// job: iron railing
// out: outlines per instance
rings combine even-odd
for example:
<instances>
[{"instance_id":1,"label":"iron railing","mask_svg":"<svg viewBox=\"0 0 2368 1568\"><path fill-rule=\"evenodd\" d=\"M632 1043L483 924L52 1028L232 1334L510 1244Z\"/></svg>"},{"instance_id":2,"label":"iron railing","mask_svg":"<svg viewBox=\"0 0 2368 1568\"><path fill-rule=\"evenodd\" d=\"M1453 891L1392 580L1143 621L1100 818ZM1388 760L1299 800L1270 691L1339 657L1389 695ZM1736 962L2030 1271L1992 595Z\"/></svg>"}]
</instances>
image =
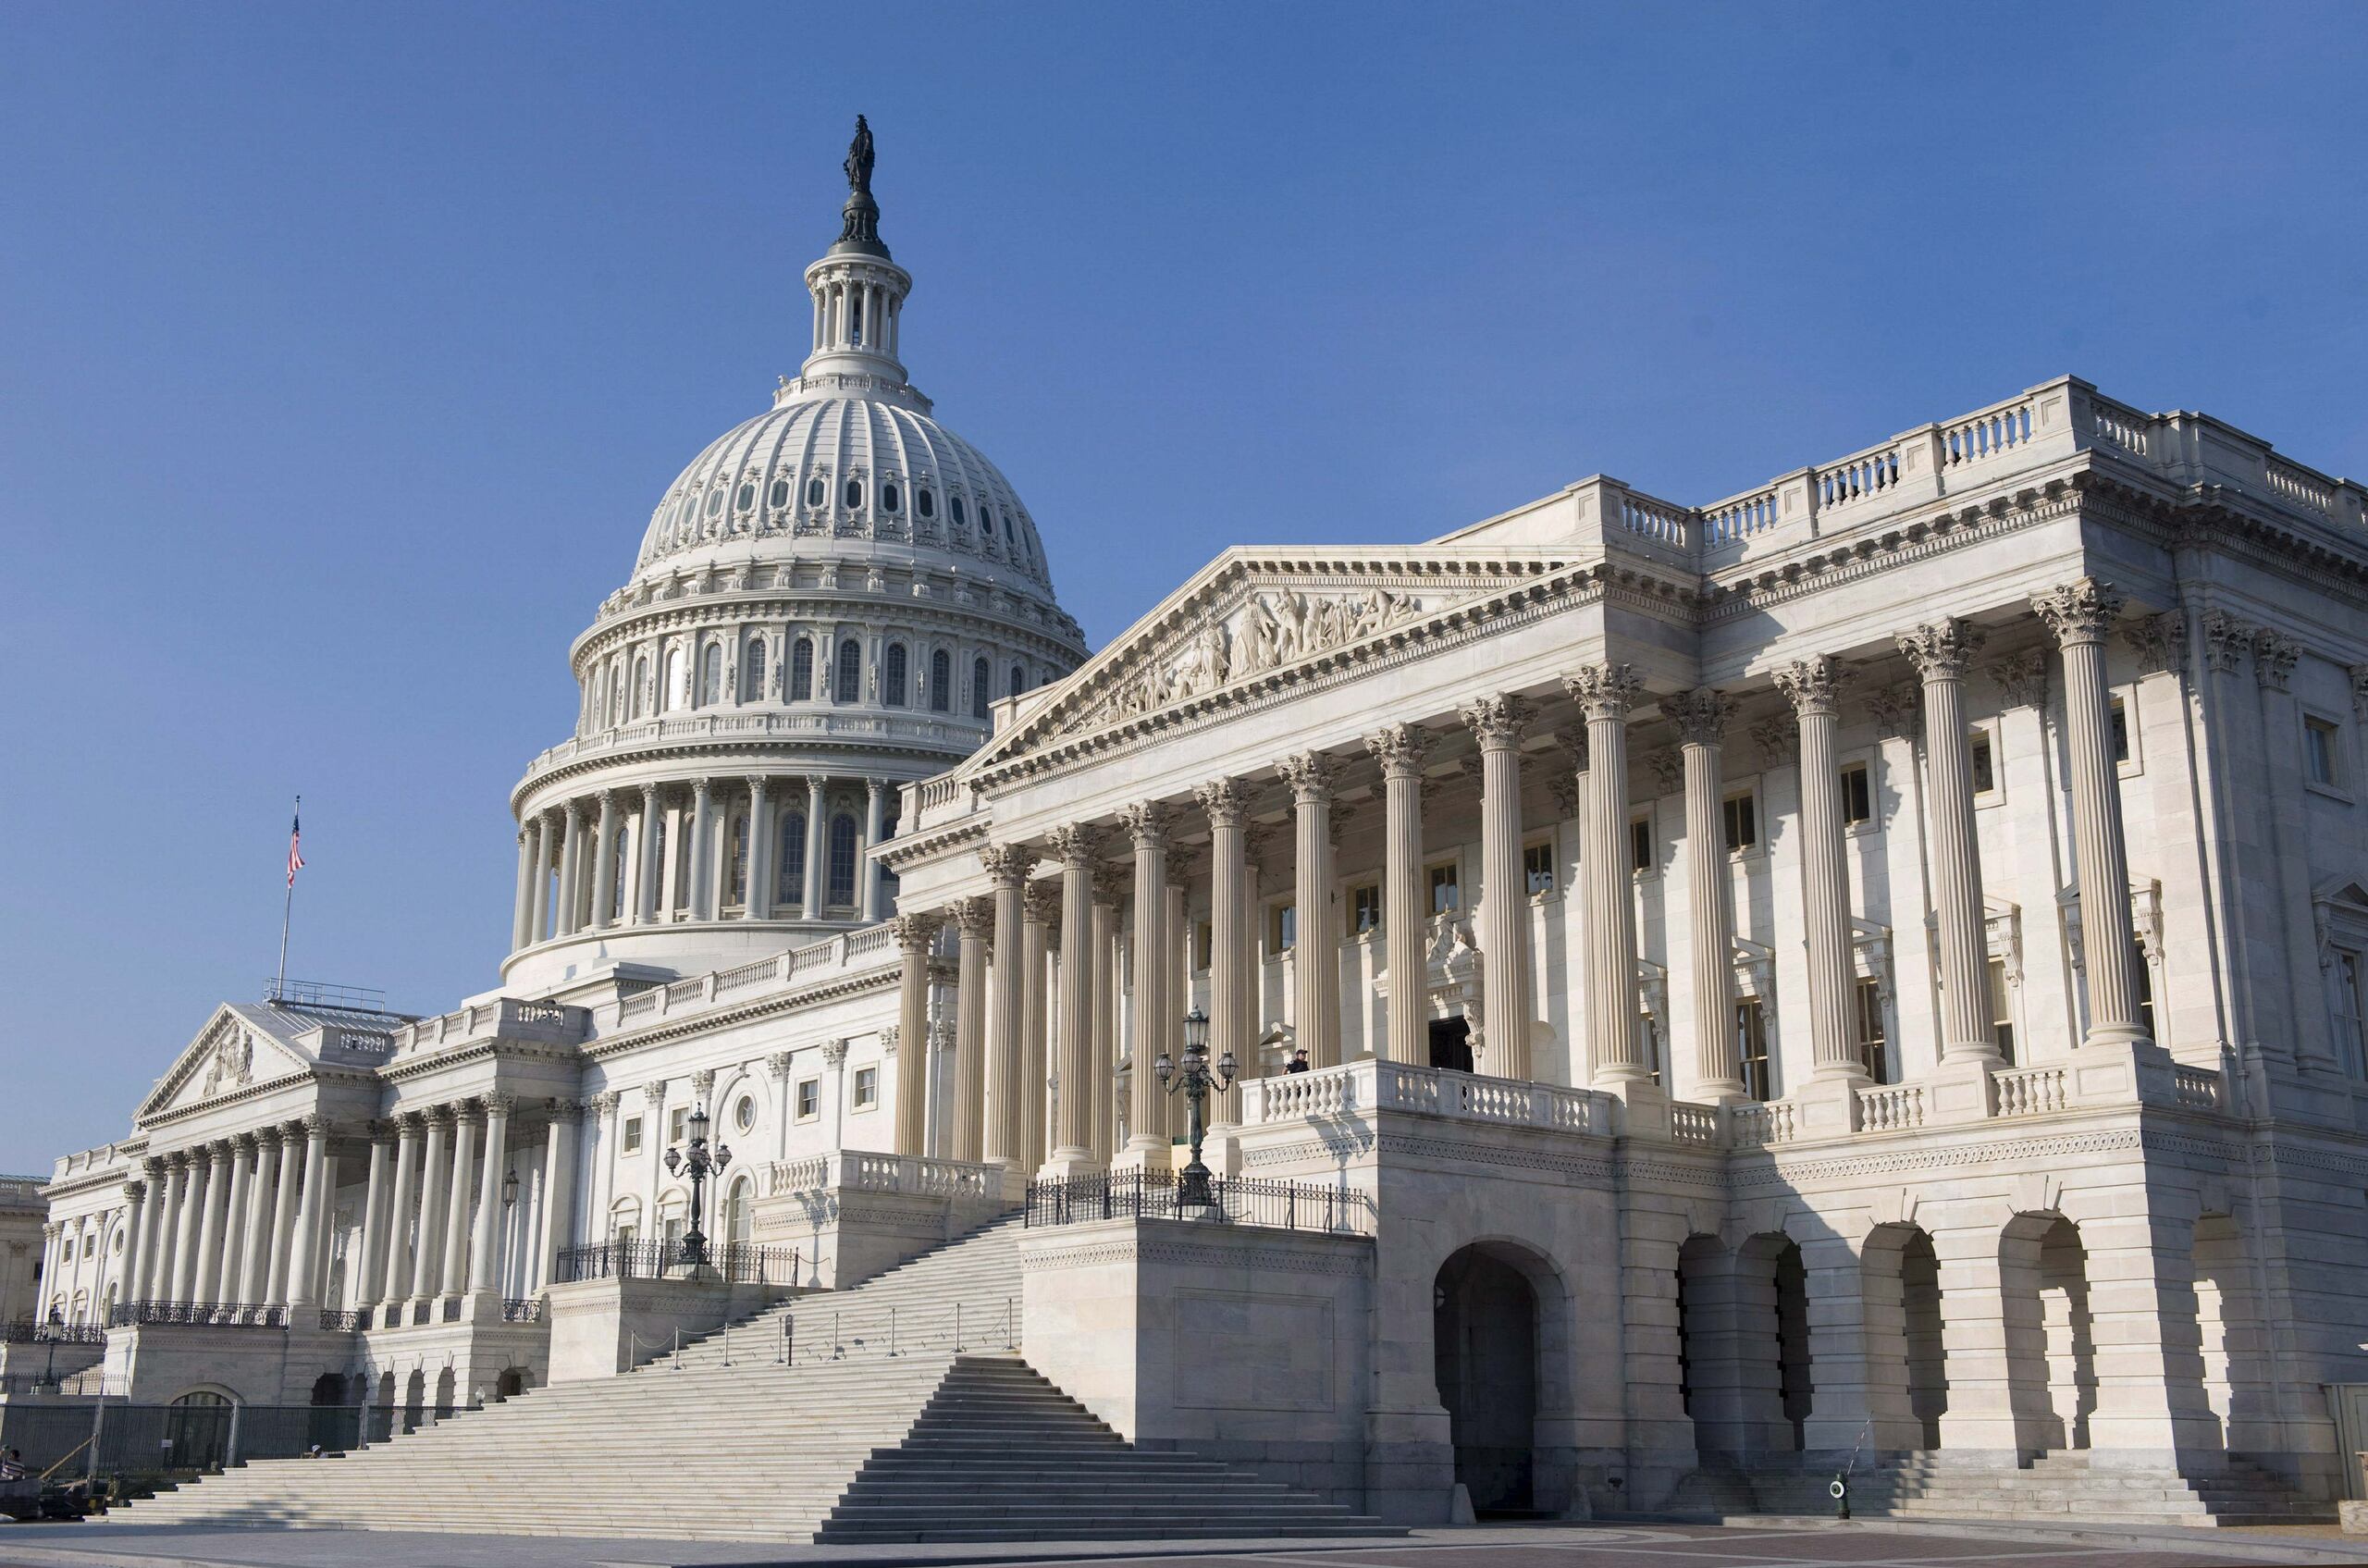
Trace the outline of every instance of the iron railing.
<instances>
[{"instance_id":1,"label":"iron railing","mask_svg":"<svg viewBox=\"0 0 2368 1568\"><path fill-rule=\"evenodd\" d=\"M539 1297L520 1299L507 1299L502 1303L501 1318L504 1323L535 1324L542 1322L544 1318L544 1300Z\"/></svg>"},{"instance_id":2,"label":"iron railing","mask_svg":"<svg viewBox=\"0 0 2368 1568\"><path fill-rule=\"evenodd\" d=\"M1111 1218L1153 1218L1209 1221L1277 1229L1367 1236L1375 1234L1373 1205L1369 1195L1347 1189L1276 1180L1212 1178L1206 1204L1185 1201L1175 1173L1139 1170L1030 1182L1023 1223L1030 1228Z\"/></svg>"},{"instance_id":3,"label":"iron railing","mask_svg":"<svg viewBox=\"0 0 2368 1568\"><path fill-rule=\"evenodd\" d=\"M567 1283L603 1278L654 1278L682 1267L680 1241L637 1238L561 1249L553 1282ZM709 1265L726 1283L790 1285L798 1282L799 1249L761 1246L746 1242L727 1242L709 1247Z\"/></svg>"},{"instance_id":4,"label":"iron railing","mask_svg":"<svg viewBox=\"0 0 2368 1568\"><path fill-rule=\"evenodd\" d=\"M0 1343L53 1343L104 1344L106 1334L105 1326L94 1323L69 1323L28 1321L0 1325Z\"/></svg>"},{"instance_id":5,"label":"iron railing","mask_svg":"<svg viewBox=\"0 0 2368 1568\"><path fill-rule=\"evenodd\" d=\"M737 1339L728 1330L720 1338L726 1365L759 1362L795 1365L873 1357L888 1358L1019 1349L1020 1304L1015 1297L920 1305L845 1308L829 1304L828 1292L802 1300L808 1303L781 1314L778 1338L749 1330Z\"/></svg>"},{"instance_id":6,"label":"iron railing","mask_svg":"<svg viewBox=\"0 0 2368 1568\"><path fill-rule=\"evenodd\" d=\"M373 1326L374 1315L372 1308L365 1307L350 1311L323 1310L319 1317L320 1326L324 1330L351 1332L370 1329Z\"/></svg>"},{"instance_id":7,"label":"iron railing","mask_svg":"<svg viewBox=\"0 0 2368 1568\"><path fill-rule=\"evenodd\" d=\"M143 1301L118 1303L110 1311L110 1326L163 1325L286 1328L289 1322L285 1306L253 1303L211 1303L163 1301Z\"/></svg>"}]
</instances>

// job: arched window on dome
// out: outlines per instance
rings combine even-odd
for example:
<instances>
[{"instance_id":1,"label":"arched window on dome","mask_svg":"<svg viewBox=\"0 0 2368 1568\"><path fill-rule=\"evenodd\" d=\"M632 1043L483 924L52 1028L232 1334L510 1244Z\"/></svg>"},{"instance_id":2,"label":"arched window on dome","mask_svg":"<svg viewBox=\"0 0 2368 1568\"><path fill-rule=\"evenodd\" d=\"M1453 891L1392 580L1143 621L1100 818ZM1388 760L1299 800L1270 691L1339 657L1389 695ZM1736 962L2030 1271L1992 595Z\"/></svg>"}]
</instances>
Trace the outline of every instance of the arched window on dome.
<instances>
[{"instance_id":1,"label":"arched window on dome","mask_svg":"<svg viewBox=\"0 0 2368 1568\"><path fill-rule=\"evenodd\" d=\"M990 508L982 503L979 509L979 522L982 544L991 543L995 525L995 515Z\"/></svg>"},{"instance_id":2,"label":"arched window on dome","mask_svg":"<svg viewBox=\"0 0 2368 1568\"><path fill-rule=\"evenodd\" d=\"M688 809L679 810L676 821L679 830L674 835L672 907L676 910L686 910L690 906L691 873L692 870L691 851L695 837Z\"/></svg>"},{"instance_id":3,"label":"arched window on dome","mask_svg":"<svg viewBox=\"0 0 2368 1568\"><path fill-rule=\"evenodd\" d=\"M989 662L984 657L974 659L972 676L971 714L974 719L982 722L989 718L991 698L990 685L991 675Z\"/></svg>"},{"instance_id":4,"label":"arched window on dome","mask_svg":"<svg viewBox=\"0 0 2368 1568\"><path fill-rule=\"evenodd\" d=\"M892 482L883 482L881 488L881 506L883 511L892 514L899 512L901 503L900 487Z\"/></svg>"},{"instance_id":5,"label":"arched window on dome","mask_svg":"<svg viewBox=\"0 0 2368 1568\"><path fill-rule=\"evenodd\" d=\"M931 653L930 706L932 711L946 712L951 710L952 690L950 656L944 649L937 649Z\"/></svg>"},{"instance_id":6,"label":"arched window on dome","mask_svg":"<svg viewBox=\"0 0 2368 1568\"><path fill-rule=\"evenodd\" d=\"M746 811L735 811L731 818L728 833L724 895L722 904L733 907L744 906L746 900L748 864L749 822Z\"/></svg>"},{"instance_id":7,"label":"arched window on dome","mask_svg":"<svg viewBox=\"0 0 2368 1568\"><path fill-rule=\"evenodd\" d=\"M629 697L629 716L637 719L642 715L645 698L649 680L649 667L647 656L640 656L635 661L632 687Z\"/></svg>"},{"instance_id":8,"label":"arched window on dome","mask_svg":"<svg viewBox=\"0 0 2368 1568\"><path fill-rule=\"evenodd\" d=\"M958 494L950 497L951 519L956 526L967 525L967 517L964 498Z\"/></svg>"},{"instance_id":9,"label":"arched window on dome","mask_svg":"<svg viewBox=\"0 0 2368 1568\"><path fill-rule=\"evenodd\" d=\"M753 482L744 481L737 488L734 500L734 511L745 512L751 510L755 504L756 488Z\"/></svg>"},{"instance_id":10,"label":"arched window on dome","mask_svg":"<svg viewBox=\"0 0 2368 1568\"><path fill-rule=\"evenodd\" d=\"M806 504L812 508L820 508L826 503L827 490L825 482L820 475L809 479L807 487Z\"/></svg>"},{"instance_id":11,"label":"arched window on dome","mask_svg":"<svg viewBox=\"0 0 2368 1568\"><path fill-rule=\"evenodd\" d=\"M662 808L655 815L648 829L650 835L651 855L649 860L653 874L661 880L661 885L649 890L649 907L662 911L667 907L661 898L663 870L668 862L669 833L666 815Z\"/></svg>"},{"instance_id":12,"label":"arched window on dome","mask_svg":"<svg viewBox=\"0 0 2368 1568\"><path fill-rule=\"evenodd\" d=\"M744 703L761 701L765 694L768 651L766 641L760 637L751 640L746 651L739 699Z\"/></svg>"},{"instance_id":13,"label":"arched window on dome","mask_svg":"<svg viewBox=\"0 0 2368 1568\"><path fill-rule=\"evenodd\" d=\"M851 477L845 481L843 493L844 504L849 510L860 510L863 504L863 487L861 479Z\"/></svg>"},{"instance_id":14,"label":"arched window on dome","mask_svg":"<svg viewBox=\"0 0 2368 1568\"><path fill-rule=\"evenodd\" d=\"M626 895L627 878L633 858L629 841L633 831L631 821L620 821L616 825L612 840L610 876L611 897L610 909L605 912L606 919L613 921L622 919L626 911Z\"/></svg>"},{"instance_id":15,"label":"arched window on dome","mask_svg":"<svg viewBox=\"0 0 2368 1568\"><path fill-rule=\"evenodd\" d=\"M807 819L803 811L792 810L781 816L779 827L779 849L774 901L778 908L803 905L807 851Z\"/></svg>"},{"instance_id":16,"label":"arched window on dome","mask_svg":"<svg viewBox=\"0 0 2368 1568\"><path fill-rule=\"evenodd\" d=\"M850 906L855 903L857 874L857 822L852 814L841 813L832 820L829 835L828 885L826 902L833 906Z\"/></svg>"},{"instance_id":17,"label":"arched window on dome","mask_svg":"<svg viewBox=\"0 0 2368 1568\"><path fill-rule=\"evenodd\" d=\"M776 511L786 507L789 503L791 486L786 478L775 478L768 488L768 508Z\"/></svg>"},{"instance_id":18,"label":"arched window on dome","mask_svg":"<svg viewBox=\"0 0 2368 1568\"><path fill-rule=\"evenodd\" d=\"M1008 695L1015 697L1021 695L1029 689L1025 668L1022 664L1015 663L1010 667Z\"/></svg>"},{"instance_id":19,"label":"arched window on dome","mask_svg":"<svg viewBox=\"0 0 2368 1568\"><path fill-rule=\"evenodd\" d=\"M861 649L855 638L842 640L839 647L834 674L834 698L839 704L853 704L859 700L861 686Z\"/></svg>"},{"instance_id":20,"label":"arched window on dome","mask_svg":"<svg viewBox=\"0 0 2368 1568\"><path fill-rule=\"evenodd\" d=\"M884 649L882 673L882 699L885 705L893 707L906 706L907 671L907 653L904 644L892 642Z\"/></svg>"},{"instance_id":21,"label":"arched window on dome","mask_svg":"<svg viewBox=\"0 0 2368 1568\"><path fill-rule=\"evenodd\" d=\"M935 502L933 491L924 487L917 489L915 495L916 507L919 516L925 520L933 518L935 514Z\"/></svg>"},{"instance_id":22,"label":"arched window on dome","mask_svg":"<svg viewBox=\"0 0 2368 1568\"><path fill-rule=\"evenodd\" d=\"M664 706L669 711L688 706L690 693L690 671L684 649L677 645L666 652Z\"/></svg>"},{"instance_id":23,"label":"arched window on dome","mask_svg":"<svg viewBox=\"0 0 2368 1568\"><path fill-rule=\"evenodd\" d=\"M711 520L722 512L725 498L725 490L719 485L715 488L709 491L705 508L705 515Z\"/></svg>"},{"instance_id":24,"label":"arched window on dome","mask_svg":"<svg viewBox=\"0 0 2368 1568\"><path fill-rule=\"evenodd\" d=\"M719 645L709 644L704 650L699 694L699 706L711 707L720 703L722 696L723 670L722 650Z\"/></svg>"},{"instance_id":25,"label":"arched window on dome","mask_svg":"<svg viewBox=\"0 0 2368 1568\"><path fill-rule=\"evenodd\" d=\"M793 643L786 699L792 701L806 701L812 694L814 653L812 639L801 636Z\"/></svg>"}]
</instances>

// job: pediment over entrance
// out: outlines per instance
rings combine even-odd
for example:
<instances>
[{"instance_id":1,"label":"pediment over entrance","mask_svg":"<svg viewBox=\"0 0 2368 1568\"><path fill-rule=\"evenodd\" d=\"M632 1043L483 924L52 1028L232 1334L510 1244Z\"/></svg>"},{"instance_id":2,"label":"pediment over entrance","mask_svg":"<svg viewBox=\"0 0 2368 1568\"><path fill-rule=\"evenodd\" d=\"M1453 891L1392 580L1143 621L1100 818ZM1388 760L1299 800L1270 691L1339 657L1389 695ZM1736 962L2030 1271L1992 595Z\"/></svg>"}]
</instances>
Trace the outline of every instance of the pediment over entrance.
<instances>
[{"instance_id":1,"label":"pediment over entrance","mask_svg":"<svg viewBox=\"0 0 2368 1568\"><path fill-rule=\"evenodd\" d=\"M138 1110L141 1119L236 1096L251 1089L310 1076L314 1064L302 1051L263 1019L251 1015L265 1011L223 1003L179 1056Z\"/></svg>"}]
</instances>

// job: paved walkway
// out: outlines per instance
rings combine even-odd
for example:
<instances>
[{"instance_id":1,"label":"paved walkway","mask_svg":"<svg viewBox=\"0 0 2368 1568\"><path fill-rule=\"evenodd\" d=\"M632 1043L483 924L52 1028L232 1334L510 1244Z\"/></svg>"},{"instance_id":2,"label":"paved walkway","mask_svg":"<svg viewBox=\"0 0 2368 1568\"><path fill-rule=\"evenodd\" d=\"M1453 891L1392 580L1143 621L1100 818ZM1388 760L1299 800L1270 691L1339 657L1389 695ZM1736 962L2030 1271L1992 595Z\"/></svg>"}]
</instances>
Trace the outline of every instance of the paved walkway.
<instances>
[{"instance_id":1,"label":"paved walkway","mask_svg":"<svg viewBox=\"0 0 2368 1568\"><path fill-rule=\"evenodd\" d=\"M1412 1537L1312 1546L1300 1541L1064 1543L1060 1545L820 1547L380 1532L273 1530L101 1524L0 1525L0 1568L804 1568L976 1564L1019 1568L1092 1563L1100 1568L2207 1568L2237 1562L2368 1563L2368 1541L2313 1535L2152 1528L2077 1529L2014 1525L1910 1526L1880 1522L1769 1521L1739 1526L1642 1525L1491 1526L1418 1530Z\"/></svg>"}]
</instances>

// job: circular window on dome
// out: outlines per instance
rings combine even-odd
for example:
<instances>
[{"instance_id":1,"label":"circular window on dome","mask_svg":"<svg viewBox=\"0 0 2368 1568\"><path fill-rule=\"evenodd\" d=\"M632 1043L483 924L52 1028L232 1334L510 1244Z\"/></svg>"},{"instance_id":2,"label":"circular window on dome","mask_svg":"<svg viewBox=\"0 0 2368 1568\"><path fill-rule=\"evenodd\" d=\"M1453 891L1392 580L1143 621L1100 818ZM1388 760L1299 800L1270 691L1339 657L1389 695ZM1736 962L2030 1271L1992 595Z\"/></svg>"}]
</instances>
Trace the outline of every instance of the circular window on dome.
<instances>
[{"instance_id":1,"label":"circular window on dome","mask_svg":"<svg viewBox=\"0 0 2368 1568\"><path fill-rule=\"evenodd\" d=\"M722 508L725 497L724 491L721 488L709 492L705 511L706 515L711 518L719 515Z\"/></svg>"},{"instance_id":2,"label":"circular window on dome","mask_svg":"<svg viewBox=\"0 0 2368 1568\"><path fill-rule=\"evenodd\" d=\"M738 1130L745 1133L753 1128L756 1118L756 1105L752 1096L744 1095L736 1102L734 1112L734 1120Z\"/></svg>"},{"instance_id":3,"label":"circular window on dome","mask_svg":"<svg viewBox=\"0 0 2368 1568\"><path fill-rule=\"evenodd\" d=\"M952 521L959 526L967 524L966 509L963 498L957 494L951 498L950 502Z\"/></svg>"},{"instance_id":4,"label":"circular window on dome","mask_svg":"<svg viewBox=\"0 0 2368 1568\"><path fill-rule=\"evenodd\" d=\"M916 491L916 505L919 515L924 519L933 518L935 512L935 505L933 492L924 488Z\"/></svg>"},{"instance_id":5,"label":"circular window on dome","mask_svg":"<svg viewBox=\"0 0 2368 1568\"><path fill-rule=\"evenodd\" d=\"M809 480L807 488L807 504L810 507L820 507L825 503L827 491L824 481L819 476Z\"/></svg>"},{"instance_id":6,"label":"circular window on dome","mask_svg":"<svg viewBox=\"0 0 2368 1568\"><path fill-rule=\"evenodd\" d=\"M899 511L901 503L900 488L892 482L883 484L881 489L881 506L886 512L894 513Z\"/></svg>"},{"instance_id":7,"label":"circular window on dome","mask_svg":"<svg viewBox=\"0 0 2368 1568\"><path fill-rule=\"evenodd\" d=\"M740 511L747 511L754 505L755 496L755 488L753 483L745 482L739 487L734 502L734 509Z\"/></svg>"},{"instance_id":8,"label":"circular window on dome","mask_svg":"<svg viewBox=\"0 0 2368 1568\"><path fill-rule=\"evenodd\" d=\"M850 478L845 483L844 489L844 504L850 509L861 509L863 502L863 486L859 479Z\"/></svg>"},{"instance_id":9,"label":"circular window on dome","mask_svg":"<svg viewBox=\"0 0 2368 1568\"><path fill-rule=\"evenodd\" d=\"M790 485L786 479L775 479L770 487L768 493L768 504L770 508L778 509L787 506L790 496Z\"/></svg>"}]
</instances>

